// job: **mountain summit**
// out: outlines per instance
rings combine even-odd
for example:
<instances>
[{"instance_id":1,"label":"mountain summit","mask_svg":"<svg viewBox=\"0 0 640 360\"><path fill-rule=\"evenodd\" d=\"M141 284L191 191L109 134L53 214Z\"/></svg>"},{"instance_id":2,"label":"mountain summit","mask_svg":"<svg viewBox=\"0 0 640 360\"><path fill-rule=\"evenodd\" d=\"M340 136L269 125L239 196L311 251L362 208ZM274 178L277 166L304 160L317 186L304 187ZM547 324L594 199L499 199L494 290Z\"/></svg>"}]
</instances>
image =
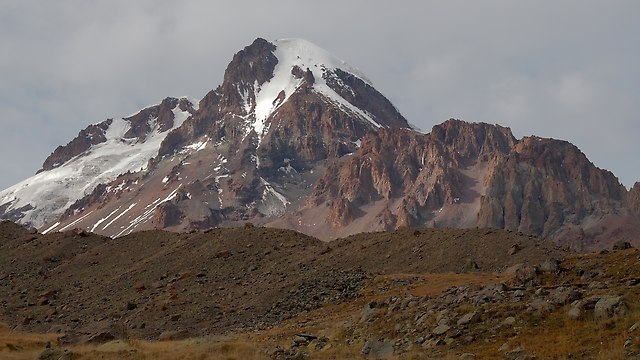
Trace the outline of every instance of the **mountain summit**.
<instances>
[{"instance_id":1,"label":"mountain summit","mask_svg":"<svg viewBox=\"0 0 640 360\"><path fill-rule=\"evenodd\" d=\"M308 41L298 39L268 41L260 38L234 55L225 72L223 83L196 104L186 99L169 98L128 118L91 125L68 144L55 150L38 174L0 193L0 216L52 232L80 228L115 237L139 230L158 228L180 231L251 223L295 229L327 240L363 231L390 230L402 227L496 227L544 237L583 250L608 246L612 240L640 241L634 235L640 228L638 185L629 193L610 172L595 167L575 146L563 141L533 137L517 140L508 128L487 124L474 124L452 119L434 127L429 134L416 133L406 120L360 71Z\"/></svg>"}]
</instances>

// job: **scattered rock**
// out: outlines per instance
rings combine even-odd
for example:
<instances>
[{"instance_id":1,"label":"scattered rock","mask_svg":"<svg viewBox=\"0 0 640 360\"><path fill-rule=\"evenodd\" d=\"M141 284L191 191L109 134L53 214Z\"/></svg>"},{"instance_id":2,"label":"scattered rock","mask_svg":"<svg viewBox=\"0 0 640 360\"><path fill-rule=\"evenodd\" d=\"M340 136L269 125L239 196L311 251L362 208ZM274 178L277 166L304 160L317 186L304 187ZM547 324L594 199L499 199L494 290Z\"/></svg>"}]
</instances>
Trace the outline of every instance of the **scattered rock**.
<instances>
[{"instance_id":1,"label":"scattered rock","mask_svg":"<svg viewBox=\"0 0 640 360\"><path fill-rule=\"evenodd\" d=\"M435 335L442 335L446 333L451 328L449 325L443 324L441 325L439 325L431 332Z\"/></svg>"},{"instance_id":2,"label":"scattered rock","mask_svg":"<svg viewBox=\"0 0 640 360\"><path fill-rule=\"evenodd\" d=\"M560 268L560 261L556 259L548 259L539 264L539 268L541 272L546 273L550 273L554 274L559 272Z\"/></svg>"},{"instance_id":3,"label":"scattered rock","mask_svg":"<svg viewBox=\"0 0 640 360\"><path fill-rule=\"evenodd\" d=\"M515 244L513 245L512 245L507 254L511 256L517 254L519 251L523 249L523 247L519 244Z\"/></svg>"},{"instance_id":4,"label":"scattered rock","mask_svg":"<svg viewBox=\"0 0 640 360\"><path fill-rule=\"evenodd\" d=\"M478 265L475 261L469 260L467 260L464 264L462 270L463 273L475 272L480 270L479 266Z\"/></svg>"},{"instance_id":5,"label":"scattered rock","mask_svg":"<svg viewBox=\"0 0 640 360\"><path fill-rule=\"evenodd\" d=\"M582 294L578 291L571 287L565 287L561 286L557 288L552 290L551 290L548 296L549 297L549 301L553 303L558 305L562 305L570 303L581 298Z\"/></svg>"},{"instance_id":6,"label":"scattered rock","mask_svg":"<svg viewBox=\"0 0 640 360\"><path fill-rule=\"evenodd\" d=\"M162 332L158 337L159 342L160 341L175 340L183 339L189 337L189 332L186 330L169 330Z\"/></svg>"},{"instance_id":7,"label":"scattered rock","mask_svg":"<svg viewBox=\"0 0 640 360\"><path fill-rule=\"evenodd\" d=\"M464 353L460 356L460 360L475 360L476 358L475 354L471 353Z\"/></svg>"},{"instance_id":8,"label":"scattered rock","mask_svg":"<svg viewBox=\"0 0 640 360\"><path fill-rule=\"evenodd\" d=\"M532 299L528 304L528 309L533 312L540 313L549 313L554 311L555 307L545 299L539 298L535 298L537 299Z\"/></svg>"},{"instance_id":9,"label":"scattered rock","mask_svg":"<svg viewBox=\"0 0 640 360\"><path fill-rule=\"evenodd\" d=\"M361 354L365 357L369 359L389 359L393 357L394 350L392 342L388 341L377 341L367 340L361 350Z\"/></svg>"},{"instance_id":10,"label":"scattered rock","mask_svg":"<svg viewBox=\"0 0 640 360\"><path fill-rule=\"evenodd\" d=\"M361 312L360 323L364 323L369 321L371 317L374 313L376 308L377 302L373 301L364 306Z\"/></svg>"},{"instance_id":11,"label":"scattered rock","mask_svg":"<svg viewBox=\"0 0 640 360\"><path fill-rule=\"evenodd\" d=\"M323 351L325 351L331 347L331 345L328 338L324 336L323 336L311 340L307 346L310 350Z\"/></svg>"},{"instance_id":12,"label":"scattered rock","mask_svg":"<svg viewBox=\"0 0 640 360\"><path fill-rule=\"evenodd\" d=\"M99 344L108 342L117 339L114 335L109 332L103 332L99 333L90 335L86 341L86 343L95 344Z\"/></svg>"},{"instance_id":13,"label":"scattered rock","mask_svg":"<svg viewBox=\"0 0 640 360\"><path fill-rule=\"evenodd\" d=\"M292 347L308 346L311 342L318 339L318 337L314 335L306 334L297 334L295 338L293 339L293 343Z\"/></svg>"},{"instance_id":14,"label":"scattered rock","mask_svg":"<svg viewBox=\"0 0 640 360\"><path fill-rule=\"evenodd\" d=\"M141 292L147 289L144 283L140 282L135 285L134 288L136 291Z\"/></svg>"},{"instance_id":15,"label":"scattered rock","mask_svg":"<svg viewBox=\"0 0 640 360\"><path fill-rule=\"evenodd\" d=\"M624 250L632 248L632 245L629 243L631 242L623 241L619 241L613 244L612 250L616 251L617 250Z\"/></svg>"},{"instance_id":16,"label":"scattered rock","mask_svg":"<svg viewBox=\"0 0 640 360\"><path fill-rule=\"evenodd\" d=\"M531 358L524 349L518 347L512 350L508 351L504 354L504 359L507 360L526 360Z\"/></svg>"},{"instance_id":17,"label":"scattered rock","mask_svg":"<svg viewBox=\"0 0 640 360\"><path fill-rule=\"evenodd\" d=\"M480 318L480 316L478 312L474 311L475 312L468 313L460 317L461 318L457 321L457 325L461 326L471 324L477 322Z\"/></svg>"},{"instance_id":18,"label":"scattered rock","mask_svg":"<svg viewBox=\"0 0 640 360\"><path fill-rule=\"evenodd\" d=\"M572 306L567 313L567 316L571 319L578 320L582 318L582 312L580 308L576 306Z\"/></svg>"},{"instance_id":19,"label":"scattered rock","mask_svg":"<svg viewBox=\"0 0 640 360\"><path fill-rule=\"evenodd\" d=\"M514 317L510 316L505 319L504 320L502 323L503 325L508 326L512 326L516 323L516 319Z\"/></svg>"},{"instance_id":20,"label":"scattered rock","mask_svg":"<svg viewBox=\"0 0 640 360\"><path fill-rule=\"evenodd\" d=\"M40 353L36 360L72 360L76 357L74 353L67 350L62 351L64 350L50 348L46 348L42 353Z\"/></svg>"},{"instance_id":21,"label":"scattered rock","mask_svg":"<svg viewBox=\"0 0 640 360\"><path fill-rule=\"evenodd\" d=\"M632 345L634 343L630 340L632 339L627 339L623 345L625 349L626 348Z\"/></svg>"},{"instance_id":22,"label":"scattered rock","mask_svg":"<svg viewBox=\"0 0 640 360\"><path fill-rule=\"evenodd\" d=\"M626 311L626 306L622 300L620 296L605 295L600 298L597 302L594 307L594 318L597 320L605 320L618 315L624 314Z\"/></svg>"}]
</instances>

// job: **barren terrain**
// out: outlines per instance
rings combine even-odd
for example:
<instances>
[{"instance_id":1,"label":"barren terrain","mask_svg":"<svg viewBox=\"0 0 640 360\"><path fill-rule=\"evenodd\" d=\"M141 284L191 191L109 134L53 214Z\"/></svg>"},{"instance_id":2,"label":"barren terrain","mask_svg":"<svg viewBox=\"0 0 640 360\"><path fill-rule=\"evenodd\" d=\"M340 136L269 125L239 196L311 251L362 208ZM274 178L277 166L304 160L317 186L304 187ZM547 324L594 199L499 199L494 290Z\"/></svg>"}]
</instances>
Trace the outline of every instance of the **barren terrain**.
<instances>
[{"instance_id":1,"label":"barren terrain","mask_svg":"<svg viewBox=\"0 0 640 360\"><path fill-rule=\"evenodd\" d=\"M0 357L9 359L58 358L204 359L383 358L423 359L442 358L599 358L603 359L632 358L638 354L640 281L639 250L631 249L581 255L565 252L538 238L493 229L408 229L387 233L360 234L328 243L291 231L254 227L219 229L184 234L150 231L113 239L78 231L41 235L7 222L0 224L0 320L6 324L0 331Z\"/></svg>"}]
</instances>

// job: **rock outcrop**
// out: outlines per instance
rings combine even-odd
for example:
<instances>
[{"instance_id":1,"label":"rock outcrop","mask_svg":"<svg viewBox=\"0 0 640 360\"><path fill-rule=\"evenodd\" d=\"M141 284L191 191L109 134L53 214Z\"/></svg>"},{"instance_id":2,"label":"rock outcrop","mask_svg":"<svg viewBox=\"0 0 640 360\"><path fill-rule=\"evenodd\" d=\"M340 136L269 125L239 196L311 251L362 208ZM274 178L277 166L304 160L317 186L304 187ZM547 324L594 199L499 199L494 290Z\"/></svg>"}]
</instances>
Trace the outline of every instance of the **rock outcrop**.
<instances>
[{"instance_id":1,"label":"rock outcrop","mask_svg":"<svg viewBox=\"0 0 640 360\"><path fill-rule=\"evenodd\" d=\"M629 192L627 196L627 200L629 208L631 212L638 216L640 216L640 182L636 182L632 188Z\"/></svg>"},{"instance_id":2,"label":"rock outcrop","mask_svg":"<svg viewBox=\"0 0 640 360\"><path fill-rule=\"evenodd\" d=\"M567 223L578 224L586 217L591 216L597 217L616 212L624 200L626 189L611 172L595 167L580 150L568 142L534 137L524 137L507 156L500 156L495 159L486 178L487 192L483 199L478 221L478 225L502 228L542 236L548 236Z\"/></svg>"}]
</instances>

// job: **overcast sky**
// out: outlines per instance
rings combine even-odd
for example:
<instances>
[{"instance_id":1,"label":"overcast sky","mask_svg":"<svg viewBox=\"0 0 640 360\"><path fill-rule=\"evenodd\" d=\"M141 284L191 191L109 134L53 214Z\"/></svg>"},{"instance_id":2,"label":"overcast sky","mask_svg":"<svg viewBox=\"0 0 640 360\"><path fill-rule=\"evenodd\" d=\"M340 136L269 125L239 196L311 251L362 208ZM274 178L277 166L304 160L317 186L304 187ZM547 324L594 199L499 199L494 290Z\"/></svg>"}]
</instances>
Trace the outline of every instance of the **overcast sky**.
<instances>
[{"instance_id":1,"label":"overcast sky","mask_svg":"<svg viewBox=\"0 0 640 360\"><path fill-rule=\"evenodd\" d=\"M224 70L234 54L259 36L271 40L289 37L306 38L363 71L411 122L426 130L449 118L511 126L515 136L536 135L568 140L578 146L597 166L613 171L628 188L640 177L640 1L559 1L459 1L453 0L431 1L209 1L88 1L48 1L0 0L0 190L32 175L56 146L65 144L87 125L113 117L124 117L167 96L190 96L198 99L221 83Z\"/></svg>"}]
</instances>

